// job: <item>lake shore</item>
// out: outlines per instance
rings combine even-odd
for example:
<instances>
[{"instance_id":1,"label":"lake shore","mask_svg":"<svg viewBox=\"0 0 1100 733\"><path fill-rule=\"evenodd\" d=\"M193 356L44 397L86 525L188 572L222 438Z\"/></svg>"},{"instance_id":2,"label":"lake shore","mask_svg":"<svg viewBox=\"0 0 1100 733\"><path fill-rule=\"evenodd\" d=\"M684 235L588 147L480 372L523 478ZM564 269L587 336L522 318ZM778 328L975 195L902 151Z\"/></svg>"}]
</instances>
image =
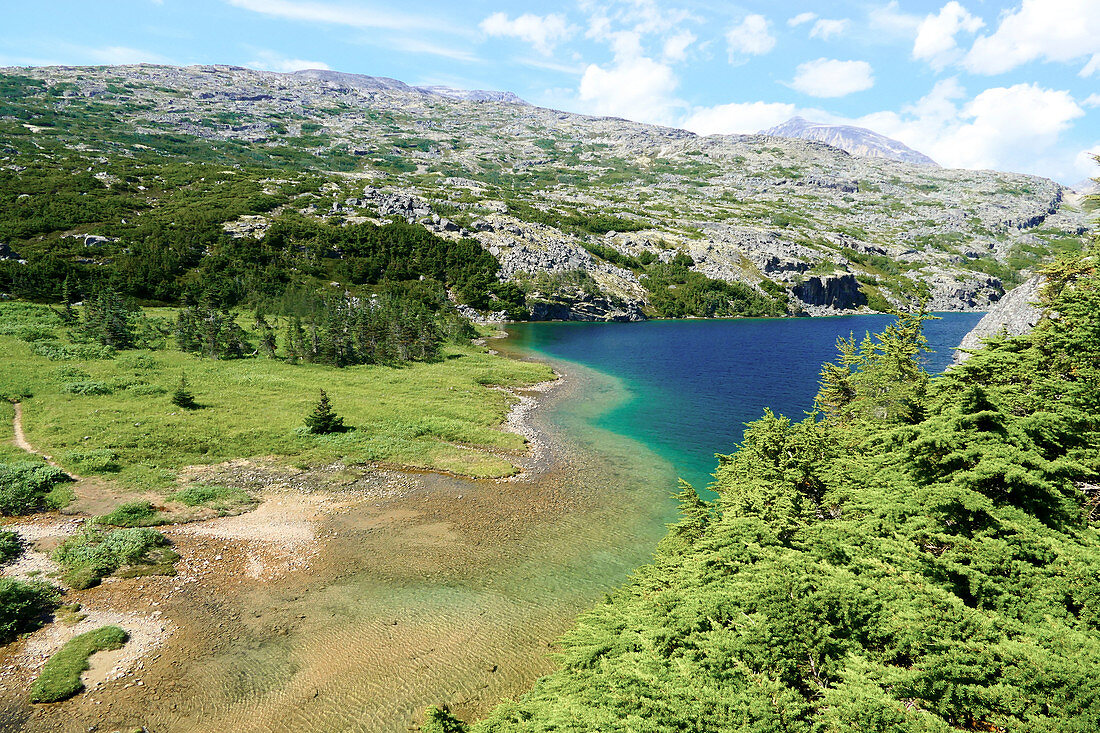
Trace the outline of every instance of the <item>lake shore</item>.
<instances>
[{"instance_id":1,"label":"lake shore","mask_svg":"<svg viewBox=\"0 0 1100 733\"><path fill-rule=\"evenodd\" d=\"M0 688L0 725L33 730L86 730L90 722L121 726L159 721L173 729L185 720L190 729L219 729L203 721L217 719L221 730L239 730L241 700L227 700L223 710L203 712L203 720L178 717L193 681L179 670L204 665L204 659L226 655L236 640L266 636L242 611L227 611L237 598L258 619L250 599L276 591L280 596L319 583L336 583L348 574L365 571L384 579L415 582L420 574L434 581L460 582L490 564L503 547L521 540L529 528L576 509L565 493L544 490L555 482L550 475L564 472L555 443L539 417L544 405L572 397L571 380L563 378L509 391L518 398L500 428L524 436L528 447L521 455L507 455L522 470L503 479L470 479L441 473L376 466L327 465L307 470L289 468L274 459L250 459L188 469L187 477L251 489L264 499L256 510L244 514L168 527L165 531L182 557L175 577L149 577L133 580L108 579L102 586L79 593L89 618L70 629L55 622L0 652L5 681ZM84 677L88 691L69 701L49 706L27 706L25 688L47 657L66 640L97 621L120 624L142 643L128 645L131 654L113 657L107 669L93 657L93 669ZM467 696L471 711L482 710L508 691L517 692L550 668L545 645L567 625L563 617L513 660L532 671L522 675L522 685L485 685L485 690ZM352 563L340 547L341 534L377 535L374 547L387 546L377 560ZM66 535L83 522L46 516L36 518L38 540ZM292 635L302 618L273 622L267 630L277 639ZM52 564L44 553L32 552L26 571L50 572ZM261 719L277 722L281 704L268 704ZM406 717L438 699L403 707ZM327 673L318 669L312 677L318 683Z\"/></svg>"}]
</instances>

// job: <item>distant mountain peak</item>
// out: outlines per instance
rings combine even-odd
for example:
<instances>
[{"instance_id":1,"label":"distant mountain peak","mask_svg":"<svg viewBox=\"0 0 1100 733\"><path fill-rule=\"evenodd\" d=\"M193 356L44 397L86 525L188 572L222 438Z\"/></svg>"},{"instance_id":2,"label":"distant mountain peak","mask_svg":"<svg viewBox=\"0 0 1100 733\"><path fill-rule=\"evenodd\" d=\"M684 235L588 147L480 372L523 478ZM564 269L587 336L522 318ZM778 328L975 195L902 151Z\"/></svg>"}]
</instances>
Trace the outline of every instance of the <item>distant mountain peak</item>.
<instances>
[{"instance_id":1,"label":"distant mountain peak","mask_svg":"<svg viewBox=\"0 0 1100 733\"><path fill-rule=\"evenodd\" d=\"M914 164L939 167L937 163L927 156L910 148L902 143L866 128L847 125L832 125L813 122L799 116L795 116L785 122L761 132L761 134L822 142L844 150L853 155L868 157L879 157Z\"/></svg>"},{"instance_id":2,"label":"distant mountain peak","mask_svg":"<svg viewBox=\"0 0 1100 733\"><path fill-rule=\"evenodd\" d=\"M439 85L423 86L413 86L392 78L372 76L321 69L307 69L293 72L297 76L315 79L341 85L345 87L372 90L380 90L399 91L440 96L456 99L481 102L486 101L520 104L529 104L513 92L485 90L468 90Z\"/></svg>"}]
</instances>

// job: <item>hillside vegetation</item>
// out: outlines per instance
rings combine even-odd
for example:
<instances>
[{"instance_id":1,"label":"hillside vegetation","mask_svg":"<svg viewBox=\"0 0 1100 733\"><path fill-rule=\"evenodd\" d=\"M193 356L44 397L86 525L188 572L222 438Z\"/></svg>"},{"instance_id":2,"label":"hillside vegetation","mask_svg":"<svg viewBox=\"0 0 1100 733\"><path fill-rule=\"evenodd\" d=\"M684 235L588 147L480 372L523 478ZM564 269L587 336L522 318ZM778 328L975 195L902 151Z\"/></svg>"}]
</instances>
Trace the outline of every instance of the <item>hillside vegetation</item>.
<instances>
[{"instance_id":1,"label":"hillside vegetation","mask_svg":"<svg viewBox=\"0 0 1100 733\"><path fill-rule=\"evenodd\" d=\"M229 67L144 66L8 69L0 76L0 287L27 299L58 300L67 278L74 298L86 297L102 282L144 301L173 305L210 289L223 302L278 300L297 289L325 287L332 282L368 293L381 282L424 276L447 286L461 303L510 316L633 319L648 316L767 315L906 305L926 295L935 310L981 309L1026 271L1058 253L1079 250L1087 219L1078 202L1052 181L1017 174L939 169L855 156L822 144L767 136L698 137L688 132L537 108L513 100L466 101L349 74L318 72L276 74ZM685 261L688 274L667 271Z\"/></svg>"},{"instance_id":2,"label":"hillside vegetation","mask_svg":"<svg viewBox=\"0 0 1100 733\"><path fill-rule=\"evenodd\" d=\"M995 339L963 365L931 379L919 368L922 314L906 315L882 334L858 343L841 340L839 361L824 368L815 413L798 422L768 413L750 425L735 453L721 457L712 487L718 500L706 503L686 484L680 490L682 513L650 563L601 605L583 616L561 642L560 668L517 702L503 704L472 731L1091 731L1100 728L1100 542L1095 483L1100 466L1100 339L1094 318L1100 307L1100 276L1092 261L1077 259L1051 268L1042 300L1049 316L1028 336ZM444 710L432 709L424 730L466 730Z\"/></svg>"}]
</instances>

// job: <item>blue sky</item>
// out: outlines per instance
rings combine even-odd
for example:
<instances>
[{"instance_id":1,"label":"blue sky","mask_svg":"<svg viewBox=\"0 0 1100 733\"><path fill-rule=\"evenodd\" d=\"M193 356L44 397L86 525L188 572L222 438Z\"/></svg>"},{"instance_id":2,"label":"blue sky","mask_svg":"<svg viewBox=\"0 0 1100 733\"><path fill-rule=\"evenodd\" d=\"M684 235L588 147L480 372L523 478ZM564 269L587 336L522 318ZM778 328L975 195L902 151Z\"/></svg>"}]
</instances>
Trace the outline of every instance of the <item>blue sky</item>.
<instances>
[{"instance_id":1,"label":"blue sky","mask_svg":"<svg viewBox=\"0 0 1100 733\"><path fill-rule=\"evenodd\" d=\"M145 63L225 63L277 71L322 68L397 78L410 83L511 90L535 104L683 127L700 133L755 132L798 114L814 120L860 124L901 140L947 166L1001 169L1041 174L1069 184L1100 173L1088 152L1100 150L1100 0L939 1L859 0L724 3L701 0L591 0L533 5L506 0L400 3L365 0L140 0L16 2L3 0L0 28L0 65Z\"/></svg>"}]
</instances>

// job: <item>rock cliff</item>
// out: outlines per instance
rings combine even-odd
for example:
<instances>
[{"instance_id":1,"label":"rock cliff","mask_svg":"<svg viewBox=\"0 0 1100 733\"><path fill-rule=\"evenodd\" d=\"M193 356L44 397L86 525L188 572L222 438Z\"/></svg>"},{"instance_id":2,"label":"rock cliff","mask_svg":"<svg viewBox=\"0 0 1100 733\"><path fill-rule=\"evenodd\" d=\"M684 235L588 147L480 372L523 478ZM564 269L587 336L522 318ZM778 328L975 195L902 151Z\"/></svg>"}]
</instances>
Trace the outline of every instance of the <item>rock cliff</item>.
<instances>
[{"instance_id":1,"label":"rock cliff","mask_svg":"<svg viewBox=\"0 0 1100 733\"><path fill-rule=\"evenodd\" d=\"M990 310L962 340L954 355L954 364L963 363L969 356L967 350L975 350L981 348L981 340L985 337L1001 333L1013 336L1028 332L1040 321L1041 309L1036 305L1043 282L1042 276L1036 275L1010 291Z\"/></svg>"}]
</instances>

